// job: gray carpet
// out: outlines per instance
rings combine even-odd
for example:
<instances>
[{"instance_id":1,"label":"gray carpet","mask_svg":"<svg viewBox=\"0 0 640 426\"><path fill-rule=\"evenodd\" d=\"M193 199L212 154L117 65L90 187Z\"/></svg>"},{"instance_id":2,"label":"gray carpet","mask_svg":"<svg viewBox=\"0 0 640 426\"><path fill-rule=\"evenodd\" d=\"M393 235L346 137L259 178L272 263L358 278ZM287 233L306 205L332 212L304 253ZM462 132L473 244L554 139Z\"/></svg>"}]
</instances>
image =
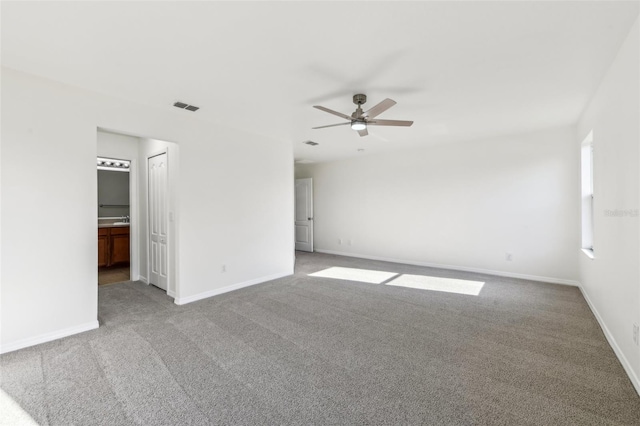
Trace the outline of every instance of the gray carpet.
<instances>
[{"instance_id":1,"label":"gray carpet","mask_svg":"<svg viewBox=\"0 0 640 426\"><path fill-rule=\"evenodd\" d=\"M316 254L297 253L296 275L179 307L159 289L135 282L99 287L100 329L1 356L1 387L40 424L115 425L293 424L566 425L640 424L640 400L577 288L513 279ZM307 276L311 273L335 266L486 282L478 296Z\"/></svg>"}]
</instances>

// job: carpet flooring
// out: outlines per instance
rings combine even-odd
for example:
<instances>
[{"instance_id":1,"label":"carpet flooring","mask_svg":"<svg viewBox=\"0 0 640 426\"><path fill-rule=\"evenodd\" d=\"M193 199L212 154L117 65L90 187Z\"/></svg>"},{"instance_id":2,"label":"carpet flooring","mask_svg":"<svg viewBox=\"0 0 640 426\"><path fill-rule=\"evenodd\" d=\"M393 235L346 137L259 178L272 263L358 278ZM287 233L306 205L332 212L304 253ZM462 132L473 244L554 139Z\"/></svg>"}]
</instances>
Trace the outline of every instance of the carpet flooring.
<instances>
[{"instance_id":1,"label":"carpet flooring","mask_svg":"<svg viewBox=\"0 0 640 426\"><path fill-rule=\"evenodd\" d=\"M134 282L99 287L99 329L0 356L1 386L39 425L203 425L207 424L386 425L414 424L447 425L640 425L640 399L603 335L578 288L500 277L317 254L298 253L295 275L178 307L161 289Z\"/></svg>"}]
</instances>

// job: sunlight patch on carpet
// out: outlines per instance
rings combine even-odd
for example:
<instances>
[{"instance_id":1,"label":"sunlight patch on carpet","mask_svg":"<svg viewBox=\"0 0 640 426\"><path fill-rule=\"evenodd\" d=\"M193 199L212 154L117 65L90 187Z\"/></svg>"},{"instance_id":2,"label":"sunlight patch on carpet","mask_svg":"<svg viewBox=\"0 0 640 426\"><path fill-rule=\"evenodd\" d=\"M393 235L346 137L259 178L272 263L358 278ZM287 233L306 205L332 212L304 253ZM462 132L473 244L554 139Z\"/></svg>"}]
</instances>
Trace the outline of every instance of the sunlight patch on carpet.
<instances>
[{"instance_id":1,"label":"sunlight patch on carpet","mask_svg":"<svg viewBox=\"0 0 640 426\"><path fill-rule=\"evenodd\" d=\"M7 393L0 389L0 425L21 425L28 426L32 425L37 426L37 424L29 414L10 396Z\"/></svg>"},{"instance_id":2,"label":"sunlight patch on carpet","mask_svg":"<svg viewBox=\"0 0 640 426\"><path fill-rule=\"evenodd\" d=\"M398 273L392 272L352 268L336 267L332 267L327 269L310 274L308 275L314 277L329 278L361 282L375 284L380 284L398 275Z\"/></svg>"},{"instance_id":3,"label":"sunlight patch on carpet","mask_svg":"<svg viewBox=\"0 0 640 426\"><path fill-rule=\"evenodd\" d=\"M387 285L404 287L418 289L453 293L478 296L484 285L484 282L458 279L417 275L404 274L385 284Z\"/></svg>"}]
</instances>

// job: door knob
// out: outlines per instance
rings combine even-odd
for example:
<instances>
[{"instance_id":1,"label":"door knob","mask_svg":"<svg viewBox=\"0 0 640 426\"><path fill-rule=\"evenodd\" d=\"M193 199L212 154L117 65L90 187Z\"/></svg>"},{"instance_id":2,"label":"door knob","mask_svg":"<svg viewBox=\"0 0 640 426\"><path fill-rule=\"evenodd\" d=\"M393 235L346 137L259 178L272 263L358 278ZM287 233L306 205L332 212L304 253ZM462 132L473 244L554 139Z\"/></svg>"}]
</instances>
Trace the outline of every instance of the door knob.
<instances>
[{"instance_id":1,"label":"door knob","mask_svg":"<svg viewBox=\"0 0 640 426\"><path fill-rule=\"evenodd\" d=\"M313 220L313 218L309 217L308 220Z\"/></svg>"}]
</instances>

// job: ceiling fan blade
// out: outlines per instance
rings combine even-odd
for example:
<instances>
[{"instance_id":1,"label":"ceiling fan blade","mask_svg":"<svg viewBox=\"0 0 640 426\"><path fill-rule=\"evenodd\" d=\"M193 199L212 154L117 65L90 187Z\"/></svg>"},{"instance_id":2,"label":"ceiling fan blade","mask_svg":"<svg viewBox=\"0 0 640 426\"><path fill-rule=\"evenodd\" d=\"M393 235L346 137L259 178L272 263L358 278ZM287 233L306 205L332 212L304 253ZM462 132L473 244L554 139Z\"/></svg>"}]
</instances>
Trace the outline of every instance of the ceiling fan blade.
<instances>
[{"instance_id":1,"label":"ceiling fan blade","mask_svg":"<svg viewBox=\"0 0 640 426\"><path fill-rule=\"evenodd\" d=\"M318 129L332 127L345 125L349 125L352 123L348 122L345 122L347 123L341 123L329 125L322 126L316 127L311 128L313 129Z\"/></svg>"},{"instance_id":2,"label":"ceiling fan blade","mask_svg":"<svg viewBox=\"0 0 640 426\"><path fill-rule=\"evenodd\" d=\"M361 137L369 135L368 134L368 132L366 128L362 130L359 130L357 131L358 133Z\"/></svg>"},{"instance_id":3,"label":"ceiling fan blade","mask_svg":"<svg viewBox=\"0 0 640 426\"><path fill-rule=\"evenodd\" d=\"M376 105L364 113L364 117L365 116L369 118L373 118L390 108L397 103L391 99L387 98Z\"/></svg>"},{"instance_id":4,"label":"ceiling fan blade","mask_svg":"<svg viewBox=\"0 0 640 426\"><path fill-rule=\"evenodd\" d=\"M340 117L350 121L354 119L352 117L333 110L327 108L322 106L316 105L315 104L314 108L321 110Z\"/></svg>"},{"instance_id":5,"label":"ceiling fan blade","mask_svg":"<svg viewBox=\"0 0 640 426\"><path fill-rule=\"evenodd\" d=\"M389 126L405 126L407 127L412 125L414 121L396 120L373 120L371 121L367 121L367 125Z\"/></svg>"}]
</instances>

